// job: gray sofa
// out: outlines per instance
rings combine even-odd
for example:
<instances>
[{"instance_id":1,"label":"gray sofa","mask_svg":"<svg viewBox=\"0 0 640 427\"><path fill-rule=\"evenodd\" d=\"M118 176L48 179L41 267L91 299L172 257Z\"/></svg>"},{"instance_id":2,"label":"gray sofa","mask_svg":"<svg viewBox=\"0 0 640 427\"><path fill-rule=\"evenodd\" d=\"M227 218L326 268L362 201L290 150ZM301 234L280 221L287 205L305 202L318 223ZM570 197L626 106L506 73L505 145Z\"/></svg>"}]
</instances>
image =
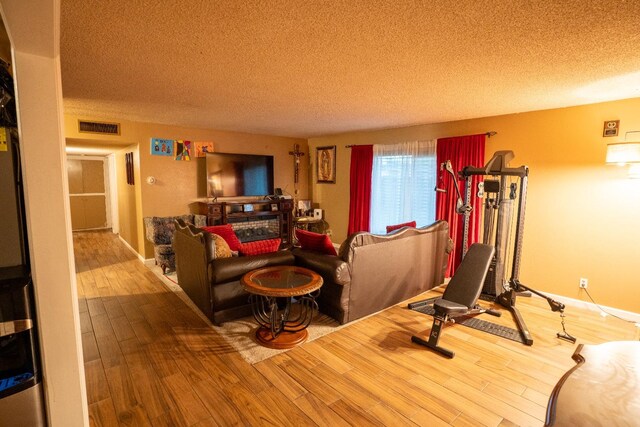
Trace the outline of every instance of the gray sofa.
<instances>
[{"instance_id":1,"label":"gray sofa","mask_svg":"<svg viewBox=\"0 0 640 427\"><path fill-rule=\"evenodd\" d=\"M299 249L293 249L297 265L308 268L321 274L324 281L318 301L321 310L343 324L376 312L424 292L443 283L449 254L452 248L447 221L438 221L430 225L420 228L405 227L386 235L379 235L363 232L352 234L341 246L337 257Z\"/></svg>"}]
</instances>

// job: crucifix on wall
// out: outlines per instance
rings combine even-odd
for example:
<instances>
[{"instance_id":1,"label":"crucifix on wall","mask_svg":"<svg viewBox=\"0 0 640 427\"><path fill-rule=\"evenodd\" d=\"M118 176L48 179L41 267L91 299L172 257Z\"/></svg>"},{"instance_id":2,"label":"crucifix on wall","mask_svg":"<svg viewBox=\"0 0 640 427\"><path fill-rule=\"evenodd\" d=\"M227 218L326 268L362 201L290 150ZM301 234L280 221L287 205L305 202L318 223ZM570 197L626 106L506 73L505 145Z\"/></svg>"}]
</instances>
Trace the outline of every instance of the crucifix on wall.
<instances>
[{"instance_id":1,"label":"crucifix on wall","mask_svg":"<svg viewBox=\"0 0 640 427\"><path fill-rule=\"evenodd\" d=\"M294 156L294 208L298 207L297 206L298 186L299 180L299 174L300 158L306 154L300 150L299 144L295 143L294 146L294 150L289 152L289 156L290 155Z\"/></svg>"},{"instance_id":2,"label":"crucifix on wall","mask_svg":"<svg viewBox=\"0 0 640 427\"><path fill-rule=\"evenodd\" d=\"M304 157L305 153L299 150L299 144L295 143L297 144L294 144L294 150L289 152L289 156L290 155L294 156L294 183L298 185L299 179L299 171L300 157Z\"/></svg>"}]
</instances>

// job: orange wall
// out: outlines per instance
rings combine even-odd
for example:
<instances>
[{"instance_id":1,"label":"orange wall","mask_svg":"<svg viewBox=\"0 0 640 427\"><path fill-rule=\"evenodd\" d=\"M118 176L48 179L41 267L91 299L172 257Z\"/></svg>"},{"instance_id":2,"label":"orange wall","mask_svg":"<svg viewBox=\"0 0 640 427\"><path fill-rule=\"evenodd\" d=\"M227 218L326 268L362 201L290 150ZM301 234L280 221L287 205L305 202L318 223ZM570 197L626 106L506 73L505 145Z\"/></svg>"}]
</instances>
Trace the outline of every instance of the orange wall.
<instances>
[{"instance_id":1,"label":"orange wall","mask_svg":"<svg viewBox=\"0 0 640 427\"><path fill-rule=\"evenodd\" d=\"M625 132L640 130L640 98L575 107L377 131L345 134L309 139L309 149L313 152L316 146L337 145L337 184L311 184L313 201L326 211L326 217L333 231L333 241L339 242L346 238L348 218L349 173L350 151L344 145L388 143L497 131L497 135L487 140L486 155L488 160L496 150L512 150L516 155L510 166L528 165L530 169L529 187L526 210L522 264L520 278L523 283L539 290L568 297L587 300L586 294L578 288L579 277L589 278L589 292L601 304L640 313L640 294L637 290L636 262L639 258L640 227L636 224L640 207L640 180L627 179L626 169L605 164L606 143L625 141ZM602 129L604 120L618 120L621 128L620 137L602 138Z\"/></svg>"},{"instance_id":2,"label":"orange wall","mask_svg":"<svg viewBox=\"0 0 640 427\"><path fill-rule=\"evenodd\" d=\"M118 205L117 209L118 213L119 229L119 234L137 253L142 253L141 247L138 240L139 229L143 226L138 221L136 190L136 186L128 185L126 177L125 154L129 152L134 152L134 159L139 158L138 145L133 145L115 153L116 169L116 186Z\"/></svg>"},{"instance_id":3,"label":"orange wall","mask_svg":"<svg viewBox=\"0 0 640 427\"><path fill-rule=\"evenodd\" d=\"M205 191L198 183L198 168L204 166L194 158L190 161L177 161L170 157L154 156L150 154L150 138L181 139L193 141L214 141L214 151L224 152L274 155L274 185L289 193L294 194L293 174L294 176L293 157L288 154L296 143L300 144L301 151L308 152L306 140L283 137L181 127L149 123L118 121L121 125L121 136L108 136L78 133L77 119L91 119L65 114L65 136L74 140L74 145L78 145L78 140L100 141L107 145L127 141L139 149L133 150L128 148L117 155L118 159L127 151L134 151L136 220L132 215L133 210L131 206L120 206L120 213L124 208L128 219L120 218L121 236L134 248L146 258L153 258L153 247L144 237L143 216L171 216L189 213L189 205L206 195ZM306 162L301 162L300 169L299 198L307 198L308 183ZM127 189L125 194L119 195L119 201L132 203L131 190ZM149 175L157 178L154 185L147 184L146 179ZM118 160L118 181L122 181L120 160ZM135 240L127 230L136 234ZM97 121L108 121L110 120L92 118Z\"/></svg>"}]
</instances>

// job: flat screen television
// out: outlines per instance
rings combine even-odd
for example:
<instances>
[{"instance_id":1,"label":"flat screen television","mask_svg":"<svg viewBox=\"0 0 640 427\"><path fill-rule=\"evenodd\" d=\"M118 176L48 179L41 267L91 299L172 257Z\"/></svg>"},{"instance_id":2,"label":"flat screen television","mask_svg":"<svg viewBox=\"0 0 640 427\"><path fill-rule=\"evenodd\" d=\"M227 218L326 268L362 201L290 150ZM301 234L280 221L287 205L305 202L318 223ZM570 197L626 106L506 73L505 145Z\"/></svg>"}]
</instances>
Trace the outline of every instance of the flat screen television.
<instances>
[{"instance_id":1,"label":"flat screen television","mask_svg":"<svg viewBox=\"0 0 640 427\"><path fill-rule=\"evenodd\" d=\"M274 190L273 156L223 153L206 153L207 196L211 198L219 197L262 196L273 194Z\"/></svg>"}]
</instances>

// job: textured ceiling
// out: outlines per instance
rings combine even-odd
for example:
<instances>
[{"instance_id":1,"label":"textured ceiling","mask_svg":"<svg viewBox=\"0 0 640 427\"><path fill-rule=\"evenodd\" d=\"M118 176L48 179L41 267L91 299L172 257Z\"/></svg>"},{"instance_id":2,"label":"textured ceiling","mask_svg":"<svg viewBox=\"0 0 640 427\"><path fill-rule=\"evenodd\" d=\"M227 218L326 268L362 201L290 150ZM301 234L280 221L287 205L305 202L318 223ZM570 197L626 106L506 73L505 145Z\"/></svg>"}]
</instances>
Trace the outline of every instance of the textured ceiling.
<instances>
[{"instance_id":1,"label":"textured ceiling","mask_svg":"<svg viewBox=\"0 0 640 427\"><path fill-rule=\"evenodd\" d=\"M91 117L142 121L286 136L307 137L357 130L388 128L561 107L640 96L640 1L544 0L436 0L432 1L328 0L253 0L199 1L113 0L107 1L61 0L61 62L65 111Z\"/></svg>"}]
</instances>

